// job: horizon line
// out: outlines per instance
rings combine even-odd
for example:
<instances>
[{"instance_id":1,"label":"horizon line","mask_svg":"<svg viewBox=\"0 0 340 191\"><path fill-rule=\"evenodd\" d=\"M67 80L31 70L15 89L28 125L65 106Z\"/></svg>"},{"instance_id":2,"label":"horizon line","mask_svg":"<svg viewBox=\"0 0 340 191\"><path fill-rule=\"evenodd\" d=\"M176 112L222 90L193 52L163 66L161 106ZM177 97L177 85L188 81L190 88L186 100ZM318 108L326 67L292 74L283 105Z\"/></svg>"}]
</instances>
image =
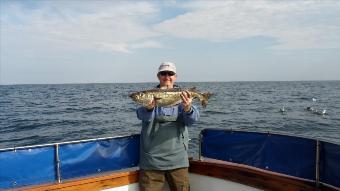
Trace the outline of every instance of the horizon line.
<instances>
[{"instance_id":1,"label":"horizon line","mask_svg":"<svg viewBox=\"0 0 340 191\"><path fill-rule=\"evenodd\" d=\"M10 83L0 84L0 86L17 85L68 85L95 84L131 84L150 83L158 83L158 81L141 81L139 82L76 82L56 83ZM222 83L241 82L317 82L336 81L340 81L340 80L233 80L229 81L178 81L174 83Z\"/></svg>"}]
</instances>

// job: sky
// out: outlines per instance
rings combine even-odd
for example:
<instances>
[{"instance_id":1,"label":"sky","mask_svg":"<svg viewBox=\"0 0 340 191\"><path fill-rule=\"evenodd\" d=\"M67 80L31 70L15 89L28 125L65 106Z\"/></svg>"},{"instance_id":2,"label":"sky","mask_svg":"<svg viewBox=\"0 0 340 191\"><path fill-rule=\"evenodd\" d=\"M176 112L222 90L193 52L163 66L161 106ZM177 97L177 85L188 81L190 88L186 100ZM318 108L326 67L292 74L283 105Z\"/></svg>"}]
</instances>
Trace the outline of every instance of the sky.
<instances>
[{"instance_id":1,"label":"sky","mask_svg":"<svg viewBox=\"0 0 340 191\"><path fill-rule=\"evenodd\" d=\"M264 1L260 0L236 1L121 1L99 0L95 1L59 0L38 0L34 1L0 0L0 84L41 84L153 82L157 81L156 73L161 62L168 61L174 62L177 67L178 81L189 82L222 81L273 81L318 80L340 80L340 1L292 1Z\"/></svg>"}]
</instances>

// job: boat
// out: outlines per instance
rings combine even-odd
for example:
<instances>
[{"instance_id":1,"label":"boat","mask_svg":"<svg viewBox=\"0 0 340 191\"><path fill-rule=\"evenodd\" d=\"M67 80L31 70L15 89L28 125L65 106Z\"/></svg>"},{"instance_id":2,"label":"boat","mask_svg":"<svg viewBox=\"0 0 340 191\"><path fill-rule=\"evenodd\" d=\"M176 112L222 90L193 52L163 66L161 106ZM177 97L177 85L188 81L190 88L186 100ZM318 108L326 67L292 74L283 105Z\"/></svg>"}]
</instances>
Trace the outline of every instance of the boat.
<instances>
[{"instance_id":1,"label":"boat","mask_svg":"<svg viewBox=\"0 0 340 191\"><path fill-rule=\"evenodd\" d=\"M190 159L190 186L192 191L214 191L225 190L236 191L240 190L245 191L270 190L277 191L306 191L323 190L327 191L340 190L340 145L321 140L269 132L257 132L226 129L208 129L201 130L199 138L199 157ZM52 190L121 191L138 191L138 180L139 144L140 134L125 136L111 137L29 146L0 149L0 190L22 190L33 191ZM164 190L169 190L168 185Z\"/></svg>"}]
</instances>

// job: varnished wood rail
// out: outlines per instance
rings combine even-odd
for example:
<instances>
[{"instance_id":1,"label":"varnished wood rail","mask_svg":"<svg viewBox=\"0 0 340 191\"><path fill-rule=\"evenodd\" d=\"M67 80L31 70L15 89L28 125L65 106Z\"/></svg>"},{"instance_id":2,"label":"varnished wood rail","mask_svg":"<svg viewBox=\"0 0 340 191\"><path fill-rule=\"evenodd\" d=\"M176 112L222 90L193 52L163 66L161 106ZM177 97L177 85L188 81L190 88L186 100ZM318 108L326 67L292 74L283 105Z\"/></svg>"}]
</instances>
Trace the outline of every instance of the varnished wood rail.
<instances>
[{"instance_id":1,"label":"varnished wood rail","mask_svg":"<svg viewBox=\"0 0 340 191\"><path fill-rule=\"evenodd\" d=\"M235 182L257 188L266 190L277 191L314 191L318 190L327 191L339 191L340 189L336 188L326 185L320 184L320 188L316 188L316 185L314 181L307 180L282 174L243 165L227 162L215 160L210 160L204 161L190 160L190 165L189 172L193 173L213 177L227 180Z\"/></svg>"},{"instance_id":2,"label":"varnished wood rail","mask_svg":"<svg viewBox=\"0 0 340 191\"><path fill-rule=\"evenodd\" d=\"M243 165L221 161L215 160L208 160L202 161L194 160L190 160L190 166L189 171L192 173L223 179L235 182L264 190L279 191L340 191L340 189L328 185L320 184L320 188L316 188L316 182L281 174ZM58 190L67 191L96 191L111 188L132 184L138 182L139 170L131 170L133 171L117 172L102 174L97 176L74 179L65 181L61 183L45 184L15 189L15 191L54 191Z\"/></svg>"},{"instance_id":3,"label":"varnished wood rail","mask_svg":"<svg viewBox=\"0 0 340 191\"><path fill-rule=\"evenodd\" d=\"M135 171L121 172L110 174L93 177L82 178L69 180L61 183L47 184L29 187L19 188L21 189L15 189L15 191L23 190L28 191L53 191L57 190L68 191L96 191L116 187L122 186L130 184L137 183L138 181L138 175L139 173L136 169Z\"/></svg>"}]
</instances>

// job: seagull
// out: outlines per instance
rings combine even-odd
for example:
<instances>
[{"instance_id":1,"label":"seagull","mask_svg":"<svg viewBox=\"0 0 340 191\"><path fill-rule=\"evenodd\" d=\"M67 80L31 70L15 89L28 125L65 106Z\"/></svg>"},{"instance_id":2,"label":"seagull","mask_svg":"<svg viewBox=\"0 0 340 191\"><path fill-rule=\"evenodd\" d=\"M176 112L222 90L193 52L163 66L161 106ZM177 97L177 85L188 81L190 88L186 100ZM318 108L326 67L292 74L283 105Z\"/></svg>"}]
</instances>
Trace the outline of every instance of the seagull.
<instances>
[{"instance_id":1,"label":"seagull","mask_svg":"<svg viewBox=\"0 0 340 191\"><path fill-rule=\"evenodd\" d=\"M306 110L310 111L314 111L314 108L312 107L307 107Z\"/></svg>"},{"instance_id":2,"label":"seagull","mask_svg":"<svg viewBox=\"0 0 340 191\"><path fill-rule=\"evenodd\" d=\"M318 114L321 115L325 115L326 114L326 110L324 109L323 111L319 111Z\"/></svg>"},{"instance_id":3,"label":"seagull","mask_svg":"<svg viewBox=\"0 0 340 191\"><path fill-rule=\"evenodd\" d=\"M312 107L307 107L306 110L311 112L312 113L320 115L326 115L327 114L327 110L325 109L321 110L323 111L314 108Z\"/></svg>"},{"instance_id":4,"label":"seagull","mask_svg":"<svg viewBox=\"0 0 340 191\"><path fill-rule=\"evenodd\" d=\"M285 107L284 109L284 105L280 110L280 112L284 113L285 111L286 113Z\"/></svg>"}]
</instances>

